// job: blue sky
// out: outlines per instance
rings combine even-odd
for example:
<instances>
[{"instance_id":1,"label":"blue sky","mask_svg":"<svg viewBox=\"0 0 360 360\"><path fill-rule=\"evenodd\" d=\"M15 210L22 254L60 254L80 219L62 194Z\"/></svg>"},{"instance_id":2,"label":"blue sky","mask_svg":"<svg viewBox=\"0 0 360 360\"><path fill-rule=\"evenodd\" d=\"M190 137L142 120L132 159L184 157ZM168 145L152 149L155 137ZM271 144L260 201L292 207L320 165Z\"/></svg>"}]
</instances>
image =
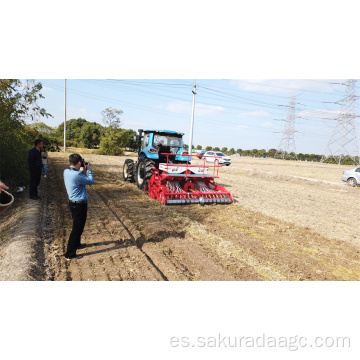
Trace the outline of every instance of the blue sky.
<instances>
[{"instance_id":1,"label":"blue sky","mask_svg":"<svg viewBox=\"0 0 360 360\"><path fill-rule=\"evenodd\" d=\"M339 105L328 103L344 99L345 86L338 84L346 80L331 80L240 80L196 79L196 89L193 144L197 145L247 149L263 149L278 148L281 139L288 108L284 106L289 104L290 96L297 95L298 104L295 139L297 152L323 154L336 123L335 119L340 109ZM185 143L188 143L191 117L193 79L160 79L146 80L114 79L110 80L98 79L67 79L67 119L82 117L88 121L102 123L101 111L109 107L122 110L121 127L129 129L150 128L168 129L185 132ZM64 79L36 79L43 84L43 94L46 98L39 103L55 118L44 119L46 123L54 128L64 121Z\"/></svg>"}]
</instances>

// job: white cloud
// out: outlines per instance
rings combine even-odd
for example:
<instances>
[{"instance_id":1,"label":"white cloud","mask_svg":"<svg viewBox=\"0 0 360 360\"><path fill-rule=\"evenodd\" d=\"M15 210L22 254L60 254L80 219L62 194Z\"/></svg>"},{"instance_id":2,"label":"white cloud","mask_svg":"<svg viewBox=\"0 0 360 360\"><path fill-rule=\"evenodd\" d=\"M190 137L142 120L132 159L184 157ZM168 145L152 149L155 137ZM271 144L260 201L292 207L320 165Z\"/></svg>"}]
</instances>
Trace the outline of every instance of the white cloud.
<instances>
[{"instance_id":1,"label":"white cloud","mask_svg":"<svg viewBox=\"0 0 360 360\"><path fill-rule=\"evenodd\" d=\"M237 126L226 126L226 129L237 130L245 130L249 128L247 125L239 125Z\"/></svg>"},{"instance_id":2,"label":"white cloud","mask_svg":"<svg viewBox=\"0 0 360 360\"><path fill-rule=\"evenodd\" d=\"M336 80L294 79L260 79L252 80L248 80L233 80L233 82L237 84L241 90L254 92L273 93L278 93L288 95L293 95L301 93L303 91L335 92L337 86L329 83L334 82L338 83L343 81L341 80Z\"/></svg>"},{"instance_id":3,"label":"white cloud","mask_svg":"<svg viewBox=\"0 0 360 360\"><path fill-rule=\"evenodd\" d=\"M245 118L262 117L269 117L270 115L270 113L265 111L260 110L254 110L256 111L251 111L240 113L237 117L241 118Z\"/></svg>"},{"instance_id":4,"label":"white cloud","mask_svg":"<svg viewBox=\"0 0 360 360\"><path fill-rule=\"evenodd\" d=\"M220 106L207 105L200 103L195 103L195 116L213 116L217 115L223 111L224 111L224 108ZM191 114L192 108L192 103L188 102L183 102L179 101L177 102L173 102L168 104L166 108L166 110L176 113L181 114Z\"/></svg>"},{"instance_id":5,"label":"white cloud","mask_svg":"<svg viewBox=\"0 0 360 360\"><path fill-rule=\"evenodd\" d=\"M273 127L273 124L270 122L266 122L261 125L261 126L265 128L269 128Z\"/></svg>"},{"instance_id":6,"label":"white cloud","mask_svg":"<svg viewBox=\"0 0 360 360\"><path fill-rule=\"evenodd\" d=\"M142 121L124 120L121 125L122 127L130 129L144 128L149 125L149 124L143 121Z\"/></svg>"},{"instance_id":7,"label":"white cloud","mask_svg":"<svg viewBox=\"0 0 360 360\"><path fill-rule=\"evenodd\" d=\"M42 92L53 92L53 89L49 87L42 85L41 93Z\"/></svg>"},{"instance_id":8,"label":"white cloud","mask_svg":"<svg viewBox=\"0 0 360 360\"><path fill-rule=\"evenodd\" d=\"M90 113L84 108L67 107L67 120L72 119L83 118L88 121L91 122L96 122L102 124L102 117L100 113L98 114ZM62 107L62 111L64 111L64 107Z\"/></svg>"},{"instance_id":9,"label":"white cloud","mask_svg":"<svg viewBox=\"0 0 360 360\"><path fill-rule=\"evenodd\" d=\"M335 119L339 116L340 112L340 110L329 110L319 109L317 110L304 110L299 112L298 116L309 119L325 119L323 120L330 119Z\"/></svg>"}]
</instances>

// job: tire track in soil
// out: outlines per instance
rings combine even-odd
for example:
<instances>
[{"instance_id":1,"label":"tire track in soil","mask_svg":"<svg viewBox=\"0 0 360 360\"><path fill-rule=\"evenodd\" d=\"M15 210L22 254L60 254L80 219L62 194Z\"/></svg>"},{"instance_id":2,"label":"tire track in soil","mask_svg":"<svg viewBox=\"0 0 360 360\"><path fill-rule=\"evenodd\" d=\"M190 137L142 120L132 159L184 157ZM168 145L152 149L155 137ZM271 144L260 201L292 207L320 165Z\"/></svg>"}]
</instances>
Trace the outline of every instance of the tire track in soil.
<instances>
[{"instance_id":1,"label":"tire track in soil","mask_svg":"<svg viewBox=\"0 0 360 360\"><path fill-rule=\"evenodd\" d=\"M214 221L218 221L217 229L212 232L226 236L234 245L247 246L260 262L269 266L275 271L285 276L287 280L359 280L360 272L359 249L348 243L340 240L330 239L315 233L306 228L285 223L266 217L259 213L243 209L239 206L231 208L217 206L216 213L209 207L205 207L198 210L190 209L186 212L199 220L199 222L207 226ZM177 209L180 213L185 210Z\"/></svg>"},{"instance_id":2,"label":"tire track in soil","mask_svg":"<svg viewBox=\"0 0 360 360\"><path fill-rule=\"evenodd\" d=\"M186 233L185 238L191 242L191 252L195 253L199 244L203 253L205 250L211 258L216 258L222 250L226 254L226 250L221 248L222 243L228 247L227 251L232 252L224 265L226 271L236 279L267 280L358 280L360 276L359 250L350 244L338 240L330 239L315 233L306 228L285 223L242 208L238 206L208 206L203 208L187 206L165 207L146 197L136 188L112 177L112 182L117 183L117 190L110 186L106 195L110 201L116 202L116 197L122 198L122 207L118 210L123 212L136 223L141 224L148 219L152 219L157 230L167 226L175 232L180 230L173 219L182 216L182 222L194 235L194 228L203 226L208 239L197 236L190 237ZM148 223L139 230L148 235L143 247L148 246L157 237L155 232ZM167 246L170 251L180 245L184 238L163 237L161 244ZM215 249L210 246L209 236L220 245ZM207 279L208 274L200 271L198 276L203 279ZM233 254L240 254L236 261L229 261ZM160 218L163 213L163 220L160 224L155 222ZM183 261L189 256L181 256ZM143 215L138 211L141 207ZM180 254L182 249L176 249ZM104 173L105 178L109 177Z\"/></svg>"},{"instance_id":3,"label":"tire track in soil","mask_svg":"<svg viewBox=\"0 0 360 360\"><path fill-rule=\"evenodd\" d=\"M129 247L132 246L138 249L142 254L144 259L146 259L150 264L159 274L163 280L167 280L166 276L164 275L152 261L150 257L144 252L141 249L138 245L132 233L122 221L111 208L107 205L107 201L94 189L89 189L88 193L91 198L97 200L94 202L99 203L103 201L102 208L104 204L108 213L104 218L100 217L103 226L106 231L109 227L108 221L111 217L111 216L115 217L116 221L113 221L110 228L113 233L117 232L119 230L117 228L120 222L123 227L119 229L123 238L127 237L127 244ZM126 256L128 258L122 259L124 263L131 262L135 263L133 256ZM102 249L100 246L100 251ZM99 257L102 258L102 256ZM110 264L110 262L107 263Z\"/></svg>"},{"instance_id":4,"label":"tire track in soil","mask_svg":"<svg viewBox=\"0 0 360 360\"><path fill-rule=\"evenodd\" d=\"M163 278L146 257L131 241L131 237L122 224L96 193L90 190L91 194L87 222L81 241L88 243L88 248L77 251L84 257L76 261L66 261L63 255L65 253L68 237L71 230L72 221L67 202L67 198L62 176L62 172L66 167L64 160L52 159L49 170L47 189L45 194L48 210L43 220L43 227L47 222L47 232L44 232L44 239L47 245L46 250L48 266L50 268L48 279L61 280L163 280Z\"/></svg>"},{"instance_id":5,"label":"tire track in soil","mask_svg":"<svg viewBox=\"0 0 360 360\"><path fill-rule=\"evenodd\" d=\"M192 237L187 233L187 229L180 226L176 226L171 211L166 207L147 197L133 185L113 178L107 174L102 173L101 181L97 182L96 190L108 205L134 234L137 234L137 241L141 247L153 260L162 271L168 276L169 280L242 280L249 279L253 280L262 278L258 273L249 267L247 263L236 260L236 264L231 264L228 258L219 255L217 249L207 246L207 238ZM198 226L195 221L194 227Z\"/></svg>"}]
</instances>

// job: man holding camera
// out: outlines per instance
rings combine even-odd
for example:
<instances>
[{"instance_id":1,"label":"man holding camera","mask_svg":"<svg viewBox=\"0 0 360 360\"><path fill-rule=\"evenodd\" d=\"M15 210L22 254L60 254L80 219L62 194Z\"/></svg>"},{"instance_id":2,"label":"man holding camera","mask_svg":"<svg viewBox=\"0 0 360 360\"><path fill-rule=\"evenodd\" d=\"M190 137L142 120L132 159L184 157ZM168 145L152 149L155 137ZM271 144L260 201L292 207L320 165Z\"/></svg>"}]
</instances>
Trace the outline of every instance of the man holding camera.
<instances>
[{"instance_id":1,"label":"man holding camera","mask_svg":"<svg viewBox=\"0 0 360 360\"><path fill-rule=\"evenodd\" d=\"M87 213L87 202L88 198L86 189L86 185L90 185L94 184L94 178L92 173L89 168L89 163L85 162L83 158L78 154L71 154L69 157L70 167L69 169L65 169L63 173L65 185L69 199L69 208L71 212L73 223L72 230L69 237L65 258L69 260L75 260L81 258L81 255L76 255L76 250L81 249L86 247L86 244L81 244L81 236L83 232L86 221Z\"/></svg>"}]
</instances>

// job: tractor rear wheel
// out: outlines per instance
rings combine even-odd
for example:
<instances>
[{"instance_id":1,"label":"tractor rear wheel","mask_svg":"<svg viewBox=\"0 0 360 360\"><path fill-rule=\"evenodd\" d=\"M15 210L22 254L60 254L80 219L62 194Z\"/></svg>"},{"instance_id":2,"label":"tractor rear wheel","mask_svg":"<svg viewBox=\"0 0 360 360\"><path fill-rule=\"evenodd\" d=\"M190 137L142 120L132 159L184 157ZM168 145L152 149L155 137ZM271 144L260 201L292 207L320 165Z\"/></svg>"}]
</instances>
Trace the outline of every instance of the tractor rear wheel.
<instances>
[{"instance_id":1,"label":"tractor rear wheel","mask_svg":"<svg viewBox=\"0 0 360 360\"><path fill-rule=\"evenodd\" d=\"M154 165L155 167L155 162L150 159L149 159L143 155L140 155L136 168L136 179L137 185L139 189L144 190L145 181L150 179L154 172L152 168Z\"/></svg>"},{"instance_id":2,"label":"tractor rear wheel","mask_svg":"<svg viewBox=\"0 0 360 360\"><path fill-rule=\"evenodd\" d=\"M135 178L133 170L134 168L134 161L131 159L126 159L123 168L123 177L124 181L134 182Z\"/></svg>"}]
</instances>

